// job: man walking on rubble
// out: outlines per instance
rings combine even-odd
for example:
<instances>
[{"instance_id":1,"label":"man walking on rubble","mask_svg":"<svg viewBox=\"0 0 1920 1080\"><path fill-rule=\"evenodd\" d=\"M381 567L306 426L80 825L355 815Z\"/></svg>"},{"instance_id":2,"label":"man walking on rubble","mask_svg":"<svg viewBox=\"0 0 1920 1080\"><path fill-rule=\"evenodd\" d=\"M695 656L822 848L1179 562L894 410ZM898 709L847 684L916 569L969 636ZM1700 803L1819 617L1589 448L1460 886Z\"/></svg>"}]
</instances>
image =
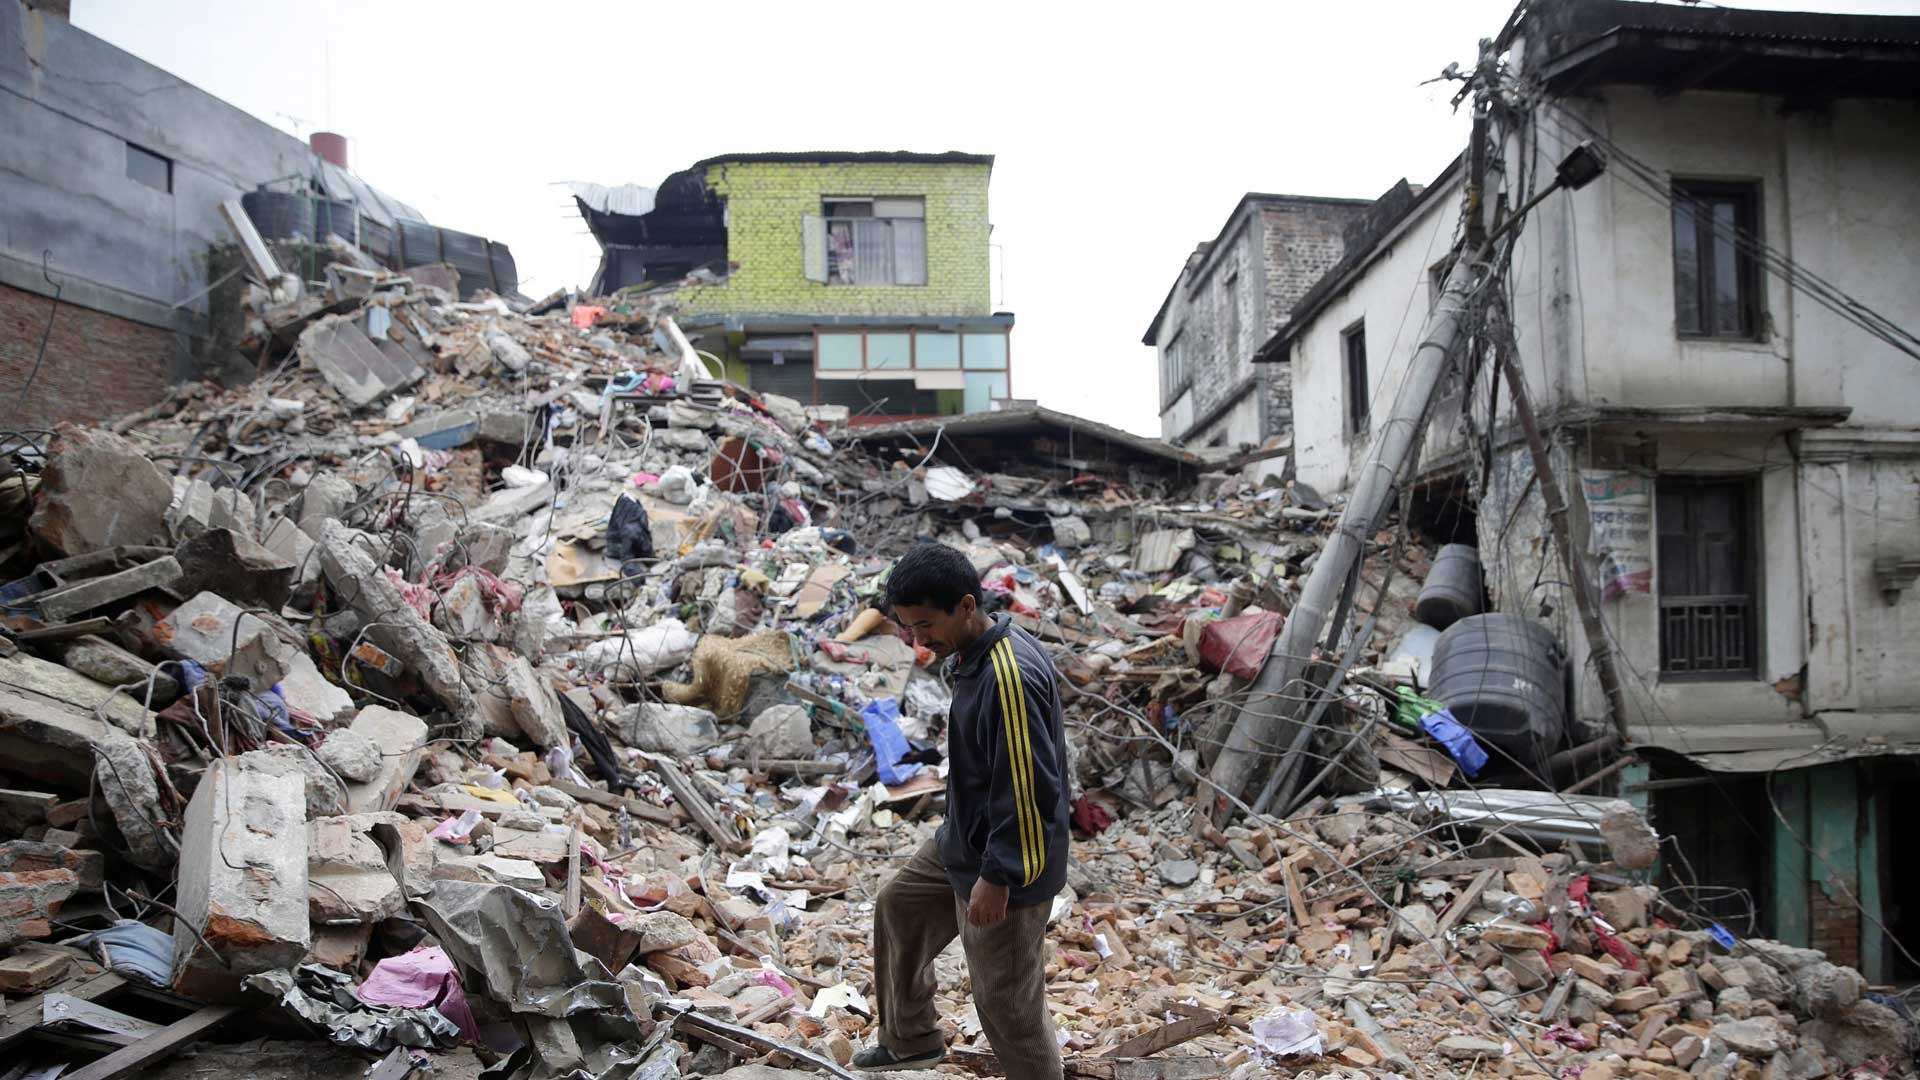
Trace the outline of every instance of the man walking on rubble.
<instances>
[{"instance_id":1,"label":"man walking on rubble","mask_svg":"<svg viewBox=\"0 0 1920 1080\"><path fill-rule=\"evenodd\" d=\"M1045 998L1046 930L1052 899L1067 879L1069 811L1066 751L1054 667L1038 642L1003 614L989 618L982 609L979 576L966 556L945 545L923 542L898 560L887 581L887 601L897 622L910 629L916 642L946 661L955 688L948 726L947 816L943 825L879 891L874 923L874 966L880 1029L876 1045L855 1055L854 1066L871 1071L930 1068L946 1053L934 1003L936 958L957 935L963 943L978 1018L1009 1080L1058 1080L1063 1075L1059 1047Z\"/></svg>"}]
</instances>

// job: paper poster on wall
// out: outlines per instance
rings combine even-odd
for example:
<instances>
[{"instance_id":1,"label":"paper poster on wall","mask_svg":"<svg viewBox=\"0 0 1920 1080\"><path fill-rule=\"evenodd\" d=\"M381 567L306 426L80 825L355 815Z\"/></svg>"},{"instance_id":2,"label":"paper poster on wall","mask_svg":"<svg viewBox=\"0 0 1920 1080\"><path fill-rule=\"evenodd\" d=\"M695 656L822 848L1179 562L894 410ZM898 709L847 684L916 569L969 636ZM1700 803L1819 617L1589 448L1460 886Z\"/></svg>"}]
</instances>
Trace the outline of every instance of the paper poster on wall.
<instances>
[{"instance_id":1,"label":"paper poster on wall","mask_svg":"<svg viewBox=\"0 0 1920 1080\"><path fill-rule=\"evenodd\" d=\"M1601 558L1598 571L1604 597L1609 600L1629 592L1650 593L1652 584L1652 544L1653 484L1650 476L1623 470L1588 469L1580 473L1590 520L1590 551Z\"/></svg>"}]
</instances>

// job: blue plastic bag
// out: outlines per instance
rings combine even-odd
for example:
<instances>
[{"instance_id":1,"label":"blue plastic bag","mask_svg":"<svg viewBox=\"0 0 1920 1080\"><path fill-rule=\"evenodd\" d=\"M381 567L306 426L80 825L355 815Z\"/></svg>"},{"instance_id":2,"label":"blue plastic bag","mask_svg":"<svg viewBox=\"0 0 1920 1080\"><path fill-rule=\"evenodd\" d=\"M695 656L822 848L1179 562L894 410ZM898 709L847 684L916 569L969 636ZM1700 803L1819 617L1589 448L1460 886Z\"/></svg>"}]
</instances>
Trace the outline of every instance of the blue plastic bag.
<instances>
[{"instance_id":1,"label":"blue plastic bag","mask_svg":"<svg viewBox=\"0 0 1920 1080\"><path fill-rule=\"evenodd\" d=\"M1458 722L1447 709L1441 709L1423 716L1420 723L1427 733L1442 744L1469 778L1476 777L1487 762L1488 756L1470 731Z\"/></svg>"},{"instance_id":2,"label":"blue plastic bag","mask_svg":"<svg viewBox=\"0 0 1920 1080\"><path fill-rule=\"evenodd\" d=\"M860 715L875 754L877 775L882 782L890 786L900 785L919 773L923 767L917 764L899 765L900 760L910 751L908 741L898 726L899 704L895 698L877 698L862 708Z\"/></svg>"}]
</instances>

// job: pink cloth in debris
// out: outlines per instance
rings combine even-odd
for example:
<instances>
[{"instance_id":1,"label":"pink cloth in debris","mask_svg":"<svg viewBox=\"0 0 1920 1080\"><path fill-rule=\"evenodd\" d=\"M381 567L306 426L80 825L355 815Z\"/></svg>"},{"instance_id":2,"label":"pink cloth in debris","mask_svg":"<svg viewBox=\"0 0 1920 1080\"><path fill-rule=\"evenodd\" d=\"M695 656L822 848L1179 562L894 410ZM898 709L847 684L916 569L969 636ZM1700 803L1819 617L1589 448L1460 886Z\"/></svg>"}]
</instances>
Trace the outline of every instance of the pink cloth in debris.
<instances>
[{"instance_id":1,"label":"pink cloth in debris","mask_svg":"<svg viewBox=\"0 0 1920 1080\"><path fill-rule=\"evenodd\" d=\"M438 947L423 947L398 957L390 957L379 961L372 973L355 992L365 1002L415 1008L434 1007L456 1025L466 1039L477 1042L481 1039L476 1022L450 958Z\"/></svg>"}]
</instances>

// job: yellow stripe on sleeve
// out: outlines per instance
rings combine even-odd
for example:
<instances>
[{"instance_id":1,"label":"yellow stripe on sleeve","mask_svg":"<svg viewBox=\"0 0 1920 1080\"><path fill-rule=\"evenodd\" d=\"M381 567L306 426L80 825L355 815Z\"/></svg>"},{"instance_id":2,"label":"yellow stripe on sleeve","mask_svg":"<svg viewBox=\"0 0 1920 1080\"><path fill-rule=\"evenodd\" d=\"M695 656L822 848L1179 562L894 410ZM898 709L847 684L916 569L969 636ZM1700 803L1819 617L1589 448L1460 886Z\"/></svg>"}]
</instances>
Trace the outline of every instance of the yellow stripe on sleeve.
<instances>
[{"instance_id":1,"label":"yellow stripe on sleeve","mask_svg":"<svg viewBox=\"0 0 1920 1080\"><path fill-rule=\"evenodd\" d=\"M1022 772L1018 765L1019 741L1015 733L1015 712L1012 687L1003 663L1004 659L998 644L988 653L996 678L996 686L999 694L1008 762L1013 785L1017 832L1020 842L1022 861L1022 885L1033 880L1032 846L1023 796Z\"/></svg>"},{"instance_id":2,"label":"yellow stripe on sleeve","mask_svg":"<svg viewBox=\"0 0 1920 1080\"><path fill-rule=\"evenodd\" d=\"M1037 882L1046 869L1046 835L1041 827L1041 802L1033 781L1033 732L1027 716L1027 684L1020 677L1020 661L1014 657L1014 641L1001 637L997 647L1016 706L1016 721L1013 728L1019 743L1009 750L1008 757L1020 779L1014 791L1025 825L1025 835L1033 848L1033 865L1022 885Z\"/></svg>"}]
</instances>

